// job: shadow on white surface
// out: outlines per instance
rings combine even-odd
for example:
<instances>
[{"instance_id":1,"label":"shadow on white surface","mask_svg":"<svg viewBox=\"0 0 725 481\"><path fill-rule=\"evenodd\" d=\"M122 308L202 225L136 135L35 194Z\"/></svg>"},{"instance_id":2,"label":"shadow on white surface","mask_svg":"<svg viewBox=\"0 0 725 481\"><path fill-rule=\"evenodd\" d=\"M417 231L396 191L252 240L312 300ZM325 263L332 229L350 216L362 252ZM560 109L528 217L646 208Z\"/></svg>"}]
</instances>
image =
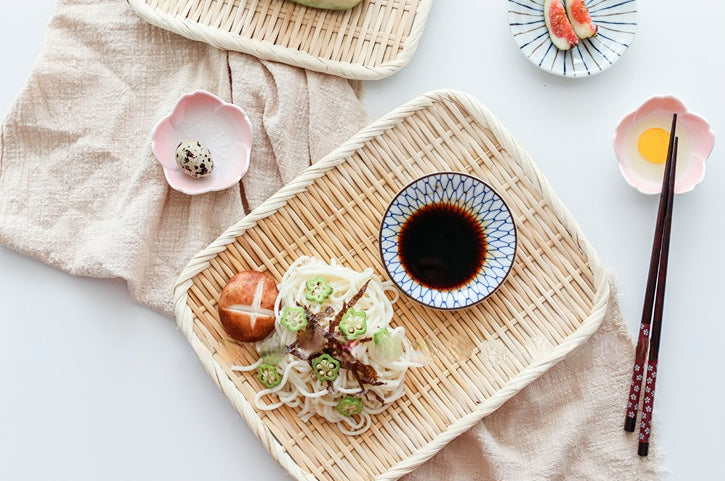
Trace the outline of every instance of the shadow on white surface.
<instances>
[{"instance_id":1,"label":"shadow on white surface","mask_svg":"<svg viewBox=\"0 0 725 481\"><path fill-rule=\"evenodd\" d=\"M0 303L2 310L0 325L0 383L3 387L0 399L0 479L101 479L110 480L147 479L197 480L202 479L280 479L285 475L209 378L174 321L133 303L122 281L74 277L8 250L0 247Z\"/></svg>"}]
</instances>

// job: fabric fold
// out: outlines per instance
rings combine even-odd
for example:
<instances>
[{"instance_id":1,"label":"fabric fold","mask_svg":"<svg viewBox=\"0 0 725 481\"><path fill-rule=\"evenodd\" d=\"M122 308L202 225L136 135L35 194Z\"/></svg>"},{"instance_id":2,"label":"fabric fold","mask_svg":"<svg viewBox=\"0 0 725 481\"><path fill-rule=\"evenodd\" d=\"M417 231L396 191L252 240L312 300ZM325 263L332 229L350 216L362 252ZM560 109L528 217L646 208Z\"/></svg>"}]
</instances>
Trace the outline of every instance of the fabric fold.
<instances>
[{"instance_id":1,"label":"fabric fold","mask_svg":"<svg viewBox=\"0 0 725 481\"><path fill-rule=\"evenodd\" d=\"M177 277L190 258L245 215L245 207L254 208L311 163L332 150L368 122L367 114L349 81L221 50L150 25L138 18L124 0L59 0L46 32L43 49L25 88L3 120L0 153L0 242L11 248L76 275L125 279L134 300L172 317L172 290ZM170 189L150 149L150 132L157 121L170 112L182 94L203 89L245 109L253 123L254 135L251 166L240 187L191 197Z\"/></svg>"},{"instance_id":2,"label":"fabric fold","mask_svg":"<svg viewBox=\"0 0 725 481\"><path fill-rule=\"evenodd\" d=\"M621 316L614 286L612 296L602 324L589 340L474 427L454 440L429 461L402 479L406 481L520 481L584 480L593 481L609 481L619 479L657 480L659 476L660 451L654 439L649 457L637 456L638 435L623 430L626 403L634 358L634 346Z\"/></svg>"}]
</instances>

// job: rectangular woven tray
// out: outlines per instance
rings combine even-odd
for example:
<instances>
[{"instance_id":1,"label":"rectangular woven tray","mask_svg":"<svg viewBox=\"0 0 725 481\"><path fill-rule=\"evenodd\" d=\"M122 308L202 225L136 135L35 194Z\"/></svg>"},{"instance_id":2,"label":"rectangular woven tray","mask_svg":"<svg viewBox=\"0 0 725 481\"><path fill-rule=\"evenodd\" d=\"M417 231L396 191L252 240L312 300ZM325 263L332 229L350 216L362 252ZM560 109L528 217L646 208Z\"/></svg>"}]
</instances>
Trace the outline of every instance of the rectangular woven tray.
<instances>
[{"instance_id":1,"label":"rectangular woven tray","mask_svg":"<svg viewBox=\"0 0 725 481\"><path fill-rule=\"evenodd\" d=\"M366 0L350 10L335 11L310 8L286 0L127 0L140 17L152 24L194 40L203 41L219 48L243 52L265 60L271 60L352 79L372 80L389 76L404 67L412 57L424 28L433 0Z\"/></svg>"},{"instance_id":2,"label":"rectangular woven tray","mask_svg":"<svg viewBox=\"0 0 725 481\"><path fill-rule=\"evenodd\" d=\"M175 293L177 320L208 372L276 460L298 480L394 480L415 468L449 442L495 409L589 338L602 321L609 295L605 272L576 224L522 148L481 104L462 93L440 90L421 97L380 119L316 164L234 226L192 260L181 275ZM430 349L433 361L424 367L409 370L406 380L406 395L374 418L372 429L359 436L350 438L318 416L305 423L298 418L294 409L285 407L269 412L259 412L252 401L260 386L253 373L233 372L231 365L252 363L258 358L253 346L240 346L227 340L217 317L217 300L226 282L236 272L249 269L268 271L277 280L301 254L332 259L358 271L370 265L384 278L378 247L378 227L386 206L399 189L420 175L443 170L467 172L484 180L500 194L514 214L518 232L518 253L513 269L503 286L484 302L464 311L435 311L421 306L403 296L397 301L392 325L405 325L408 338Z\"/></svg>"}]
</instances>

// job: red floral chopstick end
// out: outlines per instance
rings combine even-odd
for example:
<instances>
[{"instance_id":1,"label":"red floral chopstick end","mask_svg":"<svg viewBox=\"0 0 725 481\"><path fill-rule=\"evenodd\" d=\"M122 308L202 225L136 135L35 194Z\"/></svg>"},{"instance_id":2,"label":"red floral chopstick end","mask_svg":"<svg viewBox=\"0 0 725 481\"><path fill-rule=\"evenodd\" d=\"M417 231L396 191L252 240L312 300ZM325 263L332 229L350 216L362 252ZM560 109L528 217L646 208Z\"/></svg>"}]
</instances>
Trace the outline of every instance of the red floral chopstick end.
<instances>
[{"instance_id":1,"label":"red floral chopstick end","mask_svg":"<svg viewBox=\"0 0 725 481\"><path fill-rule=\"evenodd\" d=\"M627 409L625 421L625 430L629 432L634 432L636 423L637 413L641 396L641 388L643 379L645 374L644 369L649 342L650 324L641 323L634 366L632 376L629 395L627 403Z\"/></svg>"},{"instance_id":2,"label":"red floral chopstick end","mask_svg":"<svg viewBox=\"0 0 725 481\"><path fill-rule=\"evenodd\" d=\"M644 400L642 408L642 414L639 435L639 446L638 451L641 456L646 456L648 449L651 430L651 422L653 411L654 396L657 371L657 360L650 360L647 369L647 374L644 389Z\"/></svg>"}]
</instances>

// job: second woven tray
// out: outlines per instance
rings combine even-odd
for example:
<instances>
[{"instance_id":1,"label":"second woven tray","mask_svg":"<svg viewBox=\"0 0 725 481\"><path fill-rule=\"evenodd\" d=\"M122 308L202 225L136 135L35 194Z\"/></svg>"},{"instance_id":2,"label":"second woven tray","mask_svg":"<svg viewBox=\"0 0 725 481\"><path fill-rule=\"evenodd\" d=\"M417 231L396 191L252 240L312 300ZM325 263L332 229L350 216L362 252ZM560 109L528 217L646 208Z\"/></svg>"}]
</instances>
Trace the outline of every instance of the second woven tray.
<instances>
[{"instance_id":1,"label":"second woven tray","mask_svg":"<svg viewBox=\"0 0 725 481\"><path fill-rule=\"evenodd\" d=\"M274 458L299 481L395 480L436 454L444 445L488 415L588 339L602 321L610 294L605 271L575 222L521 146L483 105L463 94L441 90L418 98L374 123L308 169L197 255L182 273L175 291L176 319L205 368ZM374 417L372 428L359 436L347 436L318 416L304 423L291 407L259 412L253 401L261 386L253 373L233 372L231 365L249 365L259 358L252 345L241 346L229 341L218 319L217 304L221 290L234 273L249 269L266 271L279 280L290 264L303 255L335 260L357 271L369 266L384 278L378 247L378 228L386 206L400 188L421 175L443 170L466 172L484 180L504 198L516 221L518 236L517 259L507 280L494 295L470 309L449 312L428 309L403 296L394 305L393 325L405 325L408 338L430 348L432 363L407 371L405 396Z\"/></svg>"},{"instance_id":2,"label":"second woven tray","mask_svg":"<svg viewBox=\"0 0 725 481\"><path fill-rule=\"evenodd\" d=\"M203 41L219 48L243 52L265 60L271 60L352 79L373 80L389 76L404 67L411 59L424 29L433 0L366 0L350 10L334 11L306 7L287 0L127 0L140 17L152 24L194 40Z\"/></svg>"}]
</instances>

